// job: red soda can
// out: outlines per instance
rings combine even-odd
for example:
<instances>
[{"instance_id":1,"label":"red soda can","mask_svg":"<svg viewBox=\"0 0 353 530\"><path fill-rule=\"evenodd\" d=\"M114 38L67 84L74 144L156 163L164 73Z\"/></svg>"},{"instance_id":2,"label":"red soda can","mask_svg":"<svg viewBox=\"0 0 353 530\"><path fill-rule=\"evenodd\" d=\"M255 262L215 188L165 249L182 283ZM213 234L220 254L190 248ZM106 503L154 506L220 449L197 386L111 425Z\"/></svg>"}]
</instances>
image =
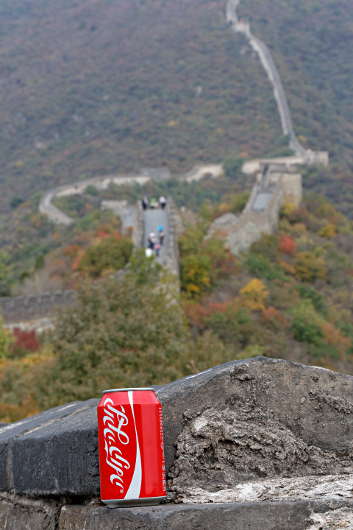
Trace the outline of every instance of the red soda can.
<instances>
[{"instance_id":1,"label":"red soda can","mask_svg":"<svg viewBox=\"0 0 353 530\"><path fill-rule=\"evenodd\" d=\"M101 500L110 507L157 505L166 497L166 489L163 432L162 407L153 389L149 388L129 388L131 389L105 390L97 410L98 418L99 463L100 471L100 490Z\"/></svg>"}]
</instances>

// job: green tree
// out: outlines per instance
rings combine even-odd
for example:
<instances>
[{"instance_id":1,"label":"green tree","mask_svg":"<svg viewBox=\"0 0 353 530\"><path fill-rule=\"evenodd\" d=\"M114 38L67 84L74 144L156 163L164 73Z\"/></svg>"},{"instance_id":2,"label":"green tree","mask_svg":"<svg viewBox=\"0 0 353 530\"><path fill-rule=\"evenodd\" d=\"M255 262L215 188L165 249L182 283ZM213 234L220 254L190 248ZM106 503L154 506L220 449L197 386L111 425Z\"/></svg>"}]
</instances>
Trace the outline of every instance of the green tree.
<instances>
[{"instance_id":1,"label":"green tree","mask_svg":"<svg viewBox=\"0 0 353 530\"><path fill-rule=\"evenodd\" d=\"M232 199L231 204L231 211L236 214L238 214L242 212L249 198L250 193L245 191L243 192L238 194Z\"/></svg>"},{"instance_id":2,"label":"green tree","mask_svg":"<svg viewBox=\"0 0 353 530\"><path fill-rule=\"evenodd\" d=\"M92 185L88 185L85 191L86 191L86 193L92 196L97 196L99 193L98 189L94 186Z\"/></svg>"},{"instance_id":3,"label":"green tree","mask_svg":"<svg viewBox=\"0 0 353 530\"><path fill-rule=\"evenodd\" d=\"M193 254L182 258L180 263L181 267L181 285L183 290L196 297L200 295L201 291L210 286L211 261L208 256L201 254Z\"/></svg>"},{"instance_id":4,"label":"green tree","mask_svg":"<svg viewBox=\"0 0 353 530\"><path fill-rule=\"evenodd\" d=\"M97 245L93 245L89 246L80 263L79 270L87 270L92 277L99 277L104 270L111 269L116 271L122 269L130 259L132 253L133 247L132 241L126 238L121 238L119 241L113 236L104 240Z\"/></svg>"},{"instance_id":5,"label":"green tree","mask_svg":"<svg viewBox=\"0 0 353 530\"><path fill-rule=\"evenodd\" d=\"M324 333L322 327L326 321L316 312L311 302L306 299L295 306L292 311L293 319L291 328L295 339L301 342L304 342L318 346L323 342Z\"/></svg>"},{"instance_id":6,"label":"green tree","mask_svg":"<svg viewBox=\"0 0 353 530\"><path fill-rule=\"evenodd\" d=\"M85 283L79 291L77 305L59 316L53 340L55 363L51 371L47 388L51 405L75 399L86 399L98 395L106 388L142 386L165 383L174 380L183 375L185 348L188 336L184 324L183 314L176 300L176 289L168 277L163 274L159 275L159 284L149 282L143 285L139 282L136 273L130 272L120 282L113 279L107 279L93 283Z\"/></svg>"},{"instance_id":7,"label":"green tree","mask_svg":"<svg viewBox=\"0 0 353 530\"><path fill-rule=\"evenodd\" d=\"M8 330L4 329L2 317L0 315L0 360L9 356L9 349L10 345L14 342L14 338L13 336Z\"/></svg>"},{"instance_id":8,"label":"green tree","mask_svg":"<svg viewBox=\"0 0 353 530\"><path fill-rule=\"evenodd\" d=\"M226 176L233 179L238 177L241 172L241 169L244 162L244 159L236 156L230 156L225 159L223 163L223 169Z\"/></svg>"}]
</instances>

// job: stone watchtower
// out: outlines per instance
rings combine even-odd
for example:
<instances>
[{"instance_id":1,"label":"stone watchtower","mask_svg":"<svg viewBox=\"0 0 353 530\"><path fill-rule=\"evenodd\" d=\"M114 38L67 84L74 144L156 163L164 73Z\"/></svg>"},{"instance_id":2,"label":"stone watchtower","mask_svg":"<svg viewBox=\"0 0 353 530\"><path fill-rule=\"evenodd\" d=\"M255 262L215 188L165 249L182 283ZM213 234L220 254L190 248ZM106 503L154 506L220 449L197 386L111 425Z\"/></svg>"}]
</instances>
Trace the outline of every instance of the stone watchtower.
<instances>
[{"instance_id":1,"label":"stone watchtower","mask_svg":"<svg viewBox=\"0 0 353 530\"><path fill-rule=\"evenodd\" d=\"M224 238L227 245L233 254L237 255L242 251L247 251L253 243L259 239L263 233L274 233L278 226L280 208L287 202L299 205L302 199L302 179L300 171L300 165L295 158L283 158L281 159L260 160L256 169L258 170L256 181L244 210L239 217L229 213L215 220L211 225L208 236L216 235Z\"/></svg>"}]
</instances>

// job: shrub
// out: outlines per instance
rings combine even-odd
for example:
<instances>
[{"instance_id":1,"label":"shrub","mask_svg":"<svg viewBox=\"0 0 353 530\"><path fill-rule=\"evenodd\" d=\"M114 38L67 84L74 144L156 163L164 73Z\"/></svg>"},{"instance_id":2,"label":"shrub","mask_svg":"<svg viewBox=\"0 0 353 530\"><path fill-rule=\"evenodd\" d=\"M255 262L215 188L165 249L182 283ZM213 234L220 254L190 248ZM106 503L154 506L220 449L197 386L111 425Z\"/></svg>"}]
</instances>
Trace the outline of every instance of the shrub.
<instances>
[{"instance_id":1,"label":"shrub","mask_svg":"<svg viewBox=\"0 0 353 530\"><path fill-rule=\"evenodd\" d=\"M293 156L295 155L295 151L289 147L283 147L273 152L266 156L268 157L265 158L276 158Z\"/></svg>"},{"instance_id":2,"label":"shrub","mask_svg":"<svg viewBox=\"0 0 353 530\"><path fill-rule=\"evenodd\" d=\"M292 312L293 317L291 329L294 335L294 338L300 342L305 342L309 344L320 345L324 336L322 328L325 322L316 312L310 301L303 301L295 306Z\"/></svg>"},{"instance_id":3,"label":"shrub","mask_svg":"<svg viewBox=\"0 0 353 530\"><path fill-rule=\"evenodd\" d=\"M214 313L213 315L205 319L207 326L223 341L229 343L235 343L239 339L239 335L240 331L239 325L236 319L229 318L228 314L222 313Z\"/></svg>"},{"instance_id":4,"label":"shrub","mask_svg":"<svg viewBox=\"0 0 353 530\"><path fill-rule=\"evenodd\" d=\"M2 317L0 315L0 360L9 356L9 349L14 341L14 337L13 336L8 330L4 329Z\"/></svg>"},{"instance_id":5,"label":"shrub","mask_svg":"<svg viewBox=\"0 0 353 530\"><path fill-rule=\"evenodd\" d=\"M97 245L90 245L85 253L79 263L79 269L83 271L88 271L92 277L98 277L106 270L111 270L116 271L122 269L128 262L132 254L133 246L132 241L122 236L119 238L112 236L105 239Z\"/></svg>"},{"instance_id":6,"label":"shrub","mask_svg":"<svg viewBox=\"0 0 353 530\"><path fill-rule=\"evenodd\" d=\"M22 198L18 197L13 197L10 202L10 204L11 208L15 209L25 201Z\"/></svg>"},{"instance_id":7,"label":"shrub","mask_svg":"<svg viewBox=\"0 0 353 530\"><path fill-rule=\"evenodd\" d=\"M13 357L20 357L27 354L29 352L36 352L40 349L40 345L38 339L37 339L35 330L27 331L22 330L17 327L13 329L13 334L15 338L15 342L11 346L10 350Z\"/></svg>"},{"instance_id":8,"label":"shrub","mask_svg":"<svg viewBox=\"0 0 353 530\"><path fill-rule=\"evenodd\" d=\"M246 205L249 198L250 193L245 191L239 194L238 194L232 199L230 208L232 213L238 214L242 212Z\"/></svg>"},{"instance_id":9,"label":"shrub","mask_svg":"<svg viewBox=\"0 0 353 530\"><path fill-rule=\"evenodd\" d=\"M327 316L328 312L327 308L325 304L323 295L321 294L313 288L307 285L297 285L295 288L303 299L310 300L315 309L315 310L319 312L325 316Z\"/></svg>"},{"instance_id":10,"label":"shrub","mask_svg":"<svg viewBox=\"0 0 353 530\"><path fill-rule=\"evenodd\" d=\"M98 190L95 186L91 185L90 185L88 186L87 186L86 190L85 190L87 194L92 195L90 196L95 196L99 195L99 191Z\"/></svg>"},{"instance_id":11,"label":"shrub","mask_svg":"<svg viewBox=\"0 0 353 530\"><path fill-rule=\"evenodd\" d=\"M339 351L333 346L329 344L321 343L319 344L321 345L317 345L311 344L308 349L308 350L310 354L313 359L320 359L324 357L327 357L335 360L339 360L340 356Z\"/></svg>"},{"instance_id":12,"label":"shrub","mask_svg":"<svg viewBox=\"0 0 353 530\"><path fill-rule=\"evenodd\" d=\"M235 178L241 173L241 169L243 165L244 161L244 159L236 156L232 156L226 158L223 163L223 169L226 176L230 178Z\"/></svg>"},{"instance_id":13,"label":"shrub","mask_svg":"<svg viewBox=\"0 0 353 530\"><path fill-rule=\"evenodd\" d=\"M294 334L294 338L300 342L306 342L310 344L318 345L322 343L323 333L321 327L309 322L308 323L304 317L297 316L294 320L291 328Z\"/></svg>"},{"instance_id":14,"label":"shrub","mask_svg":"<svg viewBox=\"0 0 353 530\"><path fill-rule=\"evenodd\" d=\"M37 257L35 264L35 270L37 270L41 269L45 267L45 262L44 257L45 256L41 255Z\"/></svg>"},{"instance_id":15,"label":"shrub","mask_svg":"<svg viewBox=\"0 0 353 530\"><path fill-rule=\"evenodd\" d=\"M295 269L295 273L296 277L302 281L310 282L314 282L317 278L326 279L326 274L327 270L325 261L323 257L317 256L312 252L305 251L297 254L293 261L293 265Z\"/></svg>"},{"instance_id":16,"label":"shrub","mask_svg":"<svg viewBox=\"0 0 353 530\"><path fill-rule=\"evenodd\" d=\"M250 251L255 254L262 256L272 261L276 261L278 257L278 236L273 234L262 234L260 239L251 245Z\"/></svg>"},{"instance_id":17,"label":"shrub","mask_svg":"<svg viewBox=\"0 0 353 530\"><path fill-rule=\"evenodd\" d=\"M266 325L273 329L274 331L278 331L282 328L287 327L287 323L284 317L275 307L269 307L263 310L261 318L261 322Z\"/></svg>"},{"instance_id":18,"label":"shrub","mask_svg":"<svg viewBox=\"0 0 353 530\"><path fill-rule=\"evenodd\" d=\"M235 258L224 245L224 241L215 237L213 237L206 240L202 245L202 253L210 259L210 275L211 283L216 281L218 279L228 277L230 273L235 271Z\"/></svg>"},{"instance_id":19,"label":"shrub","mask_svg":"<svg viewBox=\"0 0 353 530\"><path fill-rule=\"evenodd\" d=\"M255 278L249 282L246 286L241 289L240 292L244 300L245 305L251 310L260 310L265 309L264 302L268 298L269 294L268 290L261 280Z\"/></svg>"},{"instance_id":20,"label":"shrub","mask_svg":"<svg viewBox=\"0 0 353 530\"><path fill-rule=\"evenodd\" d=\"M263 276L271 270L271 262L266 258L262 256L259 256L250 252L249 252L246 257L244 264L253 275L259 276Z\"/></svg>"},{"instance_id":21,"label":"shrub","mask_svg":"<svg viewBox=\"0 0 353 530\"><path fill-rule=\"evenodd\" d=\"M290 236L285 235L280 238L279 245L279 249L281 252L290 256L294 256L296 254L297 250L297 246L295 242Z\"/></svg>"},{"instance_id":22,"label":"shrub","mask_svg":"<svg viewBox=\"0 0 353 530\"><path fill-rule=\"evenodd\" d=\"M195 297L199 296L202 290L210 286L211 259L208 256L200 254L192 254L194 255L189 255L181 259L180 263L181 269L181 286L184 291Z\"/></svg>"},{"instance_id":23,"label":"shrub","mask_svg":"<svg viewBox=\"0 0 353 530\"><path fill-rule=\"evenodd\" d=\"M328 222L318 233L318 235L324 238L329 239L330 239L335 236L336 232L336 225L332 223Z\"/></svg>"}]
</instances>

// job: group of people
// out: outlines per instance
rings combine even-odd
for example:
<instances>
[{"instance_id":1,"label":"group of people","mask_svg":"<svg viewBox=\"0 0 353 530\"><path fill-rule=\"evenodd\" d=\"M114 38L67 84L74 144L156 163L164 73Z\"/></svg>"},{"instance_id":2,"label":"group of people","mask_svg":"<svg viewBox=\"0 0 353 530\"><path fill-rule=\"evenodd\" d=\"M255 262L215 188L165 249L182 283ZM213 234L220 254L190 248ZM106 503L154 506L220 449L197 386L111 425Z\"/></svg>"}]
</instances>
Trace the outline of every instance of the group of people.
<instances>
[{"instance_id":1,"label":"group of people","mask_svg":"<svg viewBox=\"0 0 353 530\"><path fill-rule=\"evenodd\" d=\"M153 198L149 201L147 197L142 198L142 206L144 210L151 209L156 209L158 208L165 209L167 202L165 197L161 196L158 201L154 198Z\"/></svg>"},{"instance_id":2,"label":"group of people","mask_svg":"<svg viewBox=\"0 0 353 530\"><path fill-rule=\"evenodd\" d=\"M162 245L163 245L165 237L165 233L162 225L158 225L157 235L155 232L151 232L148 236L148 247L146 250L146 256L149 257L155 252L156 256L158 257Z\"/></svg>"}]
</instances>

